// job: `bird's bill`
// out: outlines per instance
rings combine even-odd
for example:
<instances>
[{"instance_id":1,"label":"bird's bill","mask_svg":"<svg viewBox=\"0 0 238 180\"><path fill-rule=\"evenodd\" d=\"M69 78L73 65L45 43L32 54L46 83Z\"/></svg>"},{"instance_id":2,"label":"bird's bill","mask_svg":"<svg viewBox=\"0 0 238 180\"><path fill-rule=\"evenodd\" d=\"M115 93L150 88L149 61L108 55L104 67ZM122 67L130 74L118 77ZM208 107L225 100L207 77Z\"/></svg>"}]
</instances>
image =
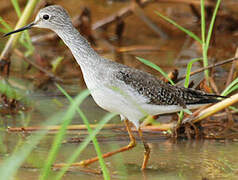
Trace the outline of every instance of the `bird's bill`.
<instances>
[{"instance_id":1,"label":"bird's bill","mask_svg":"<svg viewBox=\"0 0 238 180\"><path fill-rule=\"evenodd\" d=\"M5 37L15 33L20 32L24 30L32 28L35 24L34 22L31 23L23 27L13 31L6 34L5 33L3 37Z\"/></svg>"}]
</instances>

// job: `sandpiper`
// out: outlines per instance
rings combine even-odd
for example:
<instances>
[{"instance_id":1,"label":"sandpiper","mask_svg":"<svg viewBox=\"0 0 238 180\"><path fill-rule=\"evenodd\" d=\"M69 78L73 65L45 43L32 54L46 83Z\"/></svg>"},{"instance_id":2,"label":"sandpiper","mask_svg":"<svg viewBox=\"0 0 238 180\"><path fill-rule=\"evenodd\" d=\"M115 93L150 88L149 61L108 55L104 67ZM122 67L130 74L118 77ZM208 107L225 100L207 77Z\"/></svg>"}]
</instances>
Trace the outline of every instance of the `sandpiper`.
<instances>
[{"instance_id":1,"label":"sandpiper","mask_svg":"<svg viewBox=\"0 0 238 180\"><path fill-rule=\"evenodd\" d=\"M200 91L192 89L173 86L158 79L154 76L148 73L109 60L102 57L93 49L85 38L75 29L69 16L65 9L57 5L53 5L41 9L33 22L19 29L6 34L5 36L11 35L11 34L35 27L51 29L53 31L61 38L71 51L78 64L80 65L87 88L89 89L94 100L100 107L110 112L118 113L123 121L124 121L130 138L130 144L117 150L103 155L104 158L120 152L128 150L132 148L136 145L135 139L130 129L129 121L133 123L137 128L145 149L143 163L141 169L145 170L150 154L150 149L142 135L142 132L139 125L139 120L149 115L155 115L180 111L185 108L190 109L196 108L206 104L218 102L218 95L210 94ZM80 162L81 165L87 165L98 160L96 156L95 158Z\"/></svg>"}]
</instances>

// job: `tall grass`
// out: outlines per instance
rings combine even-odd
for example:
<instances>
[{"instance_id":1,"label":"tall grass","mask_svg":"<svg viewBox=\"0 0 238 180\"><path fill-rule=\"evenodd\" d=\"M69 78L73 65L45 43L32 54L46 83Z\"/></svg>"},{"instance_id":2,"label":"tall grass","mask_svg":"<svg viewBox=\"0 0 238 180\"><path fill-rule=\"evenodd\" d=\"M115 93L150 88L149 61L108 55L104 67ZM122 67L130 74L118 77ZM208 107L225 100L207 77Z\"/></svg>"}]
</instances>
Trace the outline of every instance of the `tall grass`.
<instances>
[{"instance_id":1,"label":"tall grass","mask_svg":"<svg viewBox=\"0 0 238 180\"><path fill-rule=\"evenodd\" d=\"M0 79L0 95L4 95L8 98L7 99L11 100L15 99L13 100L19 101L25 104L29 103L28 102L28 98L27 100L26 95L23 91L23 90L18 89L14 87L5 80L4 79Z\"/></svg>"},{"instance_id":2,"label":"tall grass","mask_svg":"<svg viewBox=\"0 0 238 180\"><path fill-rule=\"evenodd\" d=\"M167 18L169 17L164 16L158 12L155 12L156 14L167 21L175 26L195 40L201 44L202 48L203 62L203 66L206 67L208 66L208 51L212 34L215 21L218 10L220 6L221 0L217 0L213 13L210 24L208 30L206 34L205 7L204 0L200 0L201 8L201 38L200 38L195 34L187 29L184 28L171 19ZM234 79L230 84L221 94L222 95L227 95L233 92L238 89L238 79ZM185 87L188 87L191 68L193 63L200 59L201 58L197 58L192 60L188 63L185 82ZM226 100L228 101L227 105L216 107L218 108L212 111L216 112L227 107L231 104L235 103L237 101L236 97L234 97L229 101L230 100ZM140 61L147 65L149 65L160 72L163 71L154 64L150 63L149 63L144 60L141 61L141 58ZM205 78L208 84L209 80L209 72L207 68L204 72L205 74ZM180 121L183 116L183 112L181 111L179 115L179 116ZM163 75L166 73L160 73L169 80L166 75ZM212 113L206 113L206 118L210 114ZM234 109L237 110L235 107L229 107L234 110Z\"/></svg>"},{"instance_id":3,"label":"tall grass","mask_svg":"<svg viewBox=\"0 0 238 180\"><path fill-rule=\"evenodd\" d=\"M34 51L34 46L32 44L30 36L28 31L24 31L22 34L21 38L20 36L20 40L19 42L28 50L24 53L25 55L26 56L32 55L32 54ZM22 15L18 1L19 0L11 0L12 4L19 19L20 19Z\"/></svg>"},{"instance_id":4,"label":"tall grass","mask_svg":"<svg viewBox=\"0 0 238 180\"><path fill-rule=\"evenodd\" d=\"M206 26L205 13L205 9L204 0L199 1L201 2L201 8L201 38L200 38L192 32L187 29L184 28L171 19L168 18L164 16L160 13L159 12L155 12L157 15L164 19L168 22L172 24L188 35L195 40L201 44L202 48L203 59L203 63L204 67L207 67L208 65L208 55L207 55L213 30L214 25L217 13L218 10L221 2L221 0L217 0L217 2L215 8L213 12L212 18L209 27L209 29L206 37ZM208 83L209 76L209 72L207 68L204 72L205 72L205 77Z\"/></svg>"},{"instance_id":5,"label":"tall grass","mask_svg":"<svg viewBox=\"0 0 238 180\"><path fill-rule=\"evenodd\" d=\"M235 79L225 88L221 94L221 95L226 96L235 91L238 89L238 78Z\"/></svg>"},{"instance_id":6,"label":"tall grass","mask_svg":"<svg viewBox=\"0 0 238 180\"><path fill-rule=\"evenodd\" d=\"M31 152L47 133L49 131L46 129L44 130L38 131L37 133L33 134L29 137L28 137L26 142L24 142L22 146L21 146L17 149L8 157L1 162L0 169L1 179L8 180L12 179L20 167L24 162L26 158L30 155ZM64 113L56 113L53 117L49 118L46 122L42 123L42 127L59 124L66 121L71 118L72 118L72 114L68 113L70 112L74 113L76 108L82 100L81 94L79 94L75 99L74 103L71 104L66 114Z\"/></svg>"},{"instance_id":7,"label":"tall grass","mask_svg":"<svg viewBox=\"0 0 238 180\"><path fill-rule=\"evenodd\" d=\"M64 174L70 166L70 165L79 155L92 139L95 149L99 158L99 162L102 169L103 173L105 179L110 179L110 176L104 161L102 157L102 154L98 143L95 137L96 135L104 125L106 123L115 115L111 116L105 118L100 122L98 127L93 131L90 127L89 121L88 120L84 114L78 106L78 104L76 104L75 108L70 111L66 111L68 112L64 116L68 117L63 123L60 129L55 137L54 141L46 162L43 168L39 179L42 180L48 179L51 169L52 165L54 162L56 158L57 152L58 152L67 129L67 127L71 122L73 116L74 116L75 112L78 112L89 132L89 136L86 139L69 159L66 166L61 170L56 179L61 179ZM59 89L67 98L74 107L75 102L67 93L65 90L58 85L56 85ZM79 104L81 104L84 99L89 95L89 91L85 89L80 95L80 99Z\"/></svg>"},{"instance_id":8,"label":"tall grass","mask_svg":"<svg viewBox=\"0 0 238 180\"><path fill-rule=\"evenodd\" d=\"M20 13L20 9L17 0L12 0L12 2L17 14L21 14L21 15L16 25L15 29L17 29L25 25L27 25L26 24L28 20L31 16L39 0L32 0L28 1L24 10L22 14ZM20 37L21 33L17 33L17 34L10 36L1 54L1 57L5 57L9 52L12 48L14 48ZM26 41L27 43L19 41L29 50L26 53L26 55L30 55L33 52L34 48L31 43L29 35L26 35ZM1 19L1 23L5 28L9 29L10 26L6 25L7 23ZM2 27L1 31L5 31ZM25 35L25 32L24 33Z\"/></svg>"},{"instance_id":9,"label":"tall grass","mask_svg":"<svg viewBox=\"0 0 238 180\"><path fill-rule=\"evenodd\" d=\"M185 88L188 88L189 85L190 75L193 63L197 62L198 61L203 59L201 58L194 58L196 59L192 59L191 62L190 60L187 66L186 75L184 85Z\"/></svg>"},{"instance_id":10,"label":"tall grass","mask_svg":"<svg viewBox=\"0 0 238 180\"><path fill-rule=\"evenodd\" d=\"M2 24L3 28L0 28L0 32L5 33L6 33L13 30L7 22L5 21L4 20L1 16L0 19L0 24Z\"/></svg>"},{"instance_id":11,"label":"tall grass","mask_svg":"<svg viewBox=\"0 0 238 180\"><path fill-rule=\"evenodd\" d=\"M82 119L87 128L88 131L94 145L96 152L97 155L99 159L99 162L103 172L104 179L108 180L110 177L109 172L105 164L104 160L102 156L101 150L97 140L95 137L95 136L105 123L111 119L114 115L112 116L107 117L102 120L101 124L99 124L98 128L94 130L94 133L92 130L90 126L90 124L88 120L84 114L80 109L81 108L77 108L76 110ZM69 160L69 164L70 163L79 155L82 150L80 148L80 150L78 149L72 156ZM60 90L67 98L72 104L73 100L58 84L57 86ZM58 179L63 176L63 175L67 169L67 167L64 168L58 176ZM85 141L85 145L82 145L83 148L86 144L86 143L90 143L87 141L89 140Z\"/></svg>"},{"instance_id":12,"label":"tall grass","mask_svg":"<svg viewBox=\"0 0 238 180\"><path fill-rule=\"evenodd\" d=\"M55 136L51 149L43 167L40 174L39 179L41 180L45 179L49 179L50 174L52 165L55 161L58 152L67 129L67 127L70 123L76 112L80 115L89 130L89 136L85 138L84 142L78 147L72 155L67 161L67 165L61 169L61 170L54 179L61 179L69 167L71 163L75 161L75 160L81 153L89 143L92 140L95 146L96 152L99 158L99 162L103 172L104 179L110 179L110 176L104 161L102 155L99 145L95 137L97 134L108 121L116 115L114 114L109 114L104 117L99 123L97 127L93 130L90 128L88 120L82 111L79 106L83 101L89 94L88 90L81 92L74 100L58 85L57 85L59 89L63 92L70 102L70 105L68 109L65 113L58 113L56 114L41 125L43 127L59 124L63 124L60 129ZM37 133L31 135L26 142L24 142L21 146L17 146L16 150L7 158L2 162L0 168L1 178L5 180L12 179L20 167L24 162L26 158L30 155L31 152L48 133L47 127L45 130L38 131Z\"/></svg>"},{"instance_id":13,"label":"tall grass","mask_svg":"<svg viewBox=\"0 0 238 180\"><path fill-rule=\"evenodd\" d=\"M178 28L182 31L201 44L202 48L202 52L203 58L202 57L203 62L203 66L206 67L208 66L208 51L212 34L215 21L216 17L221 1L222 0L217 0L213 13L207 34L206 32L205 7L204 0L200 0L201 8L201 37L200 39L197 35L181 26L171 19L167 17L156 11L155 13L159 16ZM172 84L174 84L165 72L159 67L153 63L149 61L142 58L137 57L138 60L147 65L158 71ZM193 63L199 60L201 60L201 58L195 58L188 63L187 68L185 82L184 87L188 87L189 83L191 68ZM236 78L222 93L222 95L226 95L231 93L238 89L238 81ZM209 72L207 68L204 72L208 84L209 81ZM183 117L183 111L181 111L179 115L179 123ZM190 110L188 112L191 114Z\"/></svg>"},{"instance_id":14,"label":"tall grass","mask_svg":"<svg viewBox=\"0 0 238 180\"><path fill-rule=\"evenodd\" d=\"M44 166L43 166L41 174L39 179L42 180L47 179L49 174L51 170L51 167L54 162L56 158L57 152L58 152L65 134L67 129L67 127L71 122L76 112L76 110L79 104L83 103L81 102L90 94L86 91L84 91L78 96L78 100L76 97L76 100L71 102L71 106L75 108L70 108L65 114L63 118L64 120L53 142L52 147L49 153L48 157Z\"/></svg>"},{"instance_id":15,"label":"tall grass","mask_svg":"<svg viewBox=\"0 0 238 180\"><path fill-rule=\"evenodd\" d=\"M160 67L153 63L152 62L140 57L136 57L139 61L152 68L156 70L162 74L172 85L176 85L175 84L169 77L167 73L163 71Z\"/></svg>"},{"instance_id":16,"label":"tall grass","mask_svg":"<svg viewBox=\"0 0 238 180\"><path fill-rule=\"evenodd\" d=\"M106 123L112 119L117 114L113 114L109 113L98 123L96 128L90 133L89 134L80 145L74 152L71 157L70 156L66 162L66 164L61 170L58 174L55 179L57 180L61 179L67 170L74 161L78 158L81 153L92 140L92 139L96 139L95 137L100 131ZM110 179L110 176L105 164L103 160L103 158L100 163L100 165L104 175L104 179ZM99 152L101 147L97 146L94 148L99 150L96 151ZM101 153L97 153L98 155L98 157L102 158ZM83 118L84 118L84 116L80 117ZM102 163L103 161L103 165Z\"/></svg>"}]
</instances>

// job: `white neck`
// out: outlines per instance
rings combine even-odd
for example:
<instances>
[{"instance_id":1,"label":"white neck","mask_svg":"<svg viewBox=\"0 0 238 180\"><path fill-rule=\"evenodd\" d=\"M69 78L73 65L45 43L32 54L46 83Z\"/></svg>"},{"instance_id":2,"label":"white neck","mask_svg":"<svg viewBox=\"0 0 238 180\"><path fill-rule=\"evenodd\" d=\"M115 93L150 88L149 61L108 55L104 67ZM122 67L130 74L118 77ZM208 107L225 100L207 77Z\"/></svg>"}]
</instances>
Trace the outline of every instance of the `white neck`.
<instances>
[{"instance_id":1,"label":"white neck","mask_svg":"<svg viewBox=\"0 0 238 180\"><path fill-rule=\"evenodd\" d=\"M87 40L72 26L72 27L66 26L63 30L55 31L58 35L70 49L73 55L80 66L82 68L87 67L91 66L90 67L95 66L102 61L103 57L102 59L91 46Z\"/></svg>"}]
</instances>

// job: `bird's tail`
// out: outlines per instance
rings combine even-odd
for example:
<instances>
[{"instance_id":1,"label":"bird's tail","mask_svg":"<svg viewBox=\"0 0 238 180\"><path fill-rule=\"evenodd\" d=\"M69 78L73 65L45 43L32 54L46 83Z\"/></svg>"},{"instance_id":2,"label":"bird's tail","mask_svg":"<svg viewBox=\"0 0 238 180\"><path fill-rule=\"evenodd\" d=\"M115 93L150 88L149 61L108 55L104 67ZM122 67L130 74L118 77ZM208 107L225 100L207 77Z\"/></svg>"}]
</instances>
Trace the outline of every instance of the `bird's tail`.
<instances>
[{"instance_id":1,"label":"bird's tail","mask_svg":"<svg viewBox=\"0 0 238 180\"><path fill-rule=\"evenodd\" d=\"M196 101L198 102L190 103L188 104L203 104L216 103L221 101L221 99L228 98L227 96L224 96L212 94L203 94L203 96Z\"/></svg>"}]
</instances>

